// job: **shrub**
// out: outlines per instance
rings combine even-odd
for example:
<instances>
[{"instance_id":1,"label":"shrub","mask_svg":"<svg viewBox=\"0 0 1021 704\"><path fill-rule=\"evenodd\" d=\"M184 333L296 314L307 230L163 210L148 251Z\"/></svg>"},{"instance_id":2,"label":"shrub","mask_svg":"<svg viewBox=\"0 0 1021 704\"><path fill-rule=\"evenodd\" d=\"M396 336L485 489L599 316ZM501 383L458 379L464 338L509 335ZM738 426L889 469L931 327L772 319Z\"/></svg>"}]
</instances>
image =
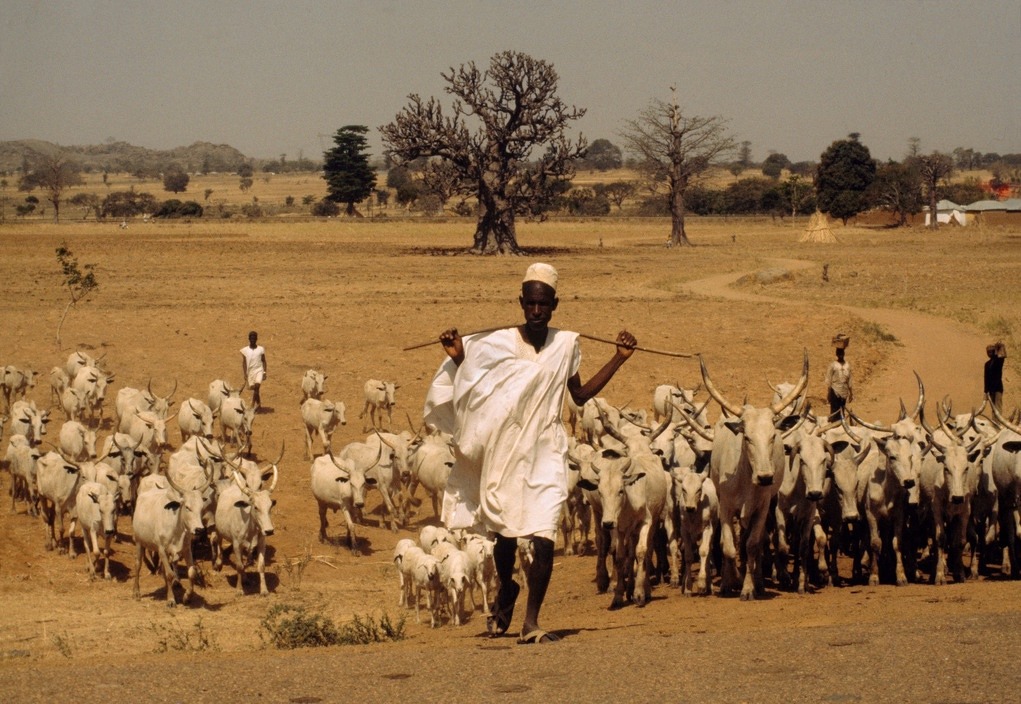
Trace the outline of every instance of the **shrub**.
<instances>
[{"instance_id":1,"label":"shrub","mask_svg":"<svg viewBox=\"0 0 1021 704\"><path fill-rule=\"evenodd\" d=\"M335 217L339 215L341 211L339 204L329 200L324 199L315 203L312 208L312 215L319 217Z\"/></svg>"},{"instance_id":2,"label":"shrub","mask_svg":"<svg viewBox=\"0 0 1021 704\"><path fill-rule=\"evenodd\" d=\"M309 614L304 607L286 604L277 604L270 608L261 624L265 633L260 635L273 646L279 649L292 649L302 647L315 647L377 643L404 639L405 620L403 616L394 624L385 612L378 621L371 616L361 617L357 615L342 628L338 628L331 619L320 613Z\"/></svg>"}]
</instances>

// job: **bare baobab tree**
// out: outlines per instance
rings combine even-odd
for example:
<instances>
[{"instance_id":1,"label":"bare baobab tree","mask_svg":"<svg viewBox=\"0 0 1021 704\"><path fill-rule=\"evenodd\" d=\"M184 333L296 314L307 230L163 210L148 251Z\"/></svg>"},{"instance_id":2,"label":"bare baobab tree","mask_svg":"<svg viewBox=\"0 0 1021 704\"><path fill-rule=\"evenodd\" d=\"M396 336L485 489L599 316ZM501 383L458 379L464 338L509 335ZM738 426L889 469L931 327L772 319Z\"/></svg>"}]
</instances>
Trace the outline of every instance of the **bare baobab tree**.
<instances>
[{"instance_id":1,"label":"bare baobab tree","mask_svg":"<svg viewBox=\"0 0 1021 704\"><path fill-rule=\"evenodd\" d=\"M546 202L555 183L570 179L574 172L572 160L584 153L586 142L581 136L572 144L565 135L569 123L582 117L585 110L565 105L557 95L559 77L552 65L520 52L506 51L492 56L488 70L482 71L472 62L442 74L448 85L445 91L455 97L448 114L436 98L424 100L417 95L409 95L409 104L398 113L393 122L379 128L389 157L402 164L423 157L437 157L454 167L478 198L478 217L472 252L481 254L519 253L515 227L516 214L536 213Z\"/></svg>"},{"instance_id":2,"label":"bare baobab tree","mask_svg":"<svg viewBox=\"0 0 1021 704\"><path fill-rule=\"evenodd\" d=\"M685 192L713 164L720 161L735 149L736 143L725 131L726 121L718 116L703 117L683 114L674 97L670 104L654 98L636 119L625 121L626 128L620 133L627 150L637 156L640 167L650 182L658 189L661 184L665 184L672 224L668 246L690 245L685 229Z\"/></svg>"}]
</instances>

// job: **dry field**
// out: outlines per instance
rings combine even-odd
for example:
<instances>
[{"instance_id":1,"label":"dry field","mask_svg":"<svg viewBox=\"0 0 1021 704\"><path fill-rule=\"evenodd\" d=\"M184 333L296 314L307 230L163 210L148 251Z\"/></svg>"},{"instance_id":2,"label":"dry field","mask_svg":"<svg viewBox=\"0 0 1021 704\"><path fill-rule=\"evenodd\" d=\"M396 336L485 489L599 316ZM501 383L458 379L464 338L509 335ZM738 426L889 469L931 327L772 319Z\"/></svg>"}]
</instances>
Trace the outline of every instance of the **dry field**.
<instances>
[{"instance_id":1,"label":"dry field","mask_svg":"<svg viewBox=\"0 0 1021 704\"><path fill-rule=\"evenodd\" d=\"M431 630L408 619L406 640L399 644L280 654L262 649L260 622L274 604L302 604L343 624L354 615L400 614L390 552L399 537L379 525L378 494L370 494L361 557L353 558L343 545L339 516L330 517L334 544L320 545L298 410L300 376L312 366L328 372L327 397L346 402L348 423L334 438L337 445L362 438L362 383L371 376L400 383L395 427L418 421L424 391L442 355L437 347L402 352L453 324L463 331L518 322L517 287L528 260L542 258L559 267L562 284L554 325L608 338L625 326L650 348L703 353L716 384L729 398L763 402L771 395L766 383L796 378L804 348L811 358L810 397L822 405L822 378L835 331L850 333L860 414L890 422L915 396L912 368L921 372L930 400L949 394L960 409L979 402L985 342L999 336L1009 343L1006 407L1018 405L1018 344L1021 340L1021 231L955 229L938 233L834 227L840 245L798 245L803 223L775 225L766 220L690 221L691 249L665 250L667 223L654 221L556 222L520 226L519 242L537 253L530 258L455 256L470 243L472 223L333 221L290 225L206 222L117 225L113 223L18 224L0 228L0 363L31 367L44 375L30 397L48 406L47 372L77 347L102 355L117 378L108 399L122 386L179 387L175 399L204 398L211 379L241 380L239 349L254 328L267 350L269 373L253 438L258 456L271 459L286 441L270 543L269 597L260 599L254 579L242 599L234 595L234 571L213 572L203 560L205 580L189 607L165 608L161 579L143 573L141 600L131 599L133 558L128 521L122 519L112 582L89 582L84 560L43 551L43 526L18 504L16 514L0 508L0 693L8 702L55 698L70 682L103 680L84 700L133 700L134 686L168 683L141 698L154 701L236 700L261 692L270 701L330 701L343 698L337 687L372 673L365 701L401 699L401 687L422 686L427 673L446 678L426 699L457 695L457 679L433 662L439 653L460 672L479 672L480 699L497 695L571 701L612 699L613 687L718 700L772 701L782 698L780 683L860 666L879 647L928 653L927 624L947 622L940 642L973 664L996 644L996 689L979 689L956 659L943 667L954 676L946 700L998 700L1013 686L1006 663L1020 653L1015 641L998 642L997 623L1017 624L1018 584L989 578L963 585L825 589L804 597L774 591L753 605L726 598L688 599L660 585L650 606L607 612L610 596L594 594L592 557L559 557L543 620L566 639L541 660L531 649L480 639L485 620L477 613L465 627ZM638 646L678 648L727 682L702 691L689 676L681 685L640 669L614 676L594 660L595 674L562 660L603 657L623 639ZM690 360L636 353L604 392L613 403L650 406L653 386L667 381L695 386L699 368ZM53 250L65 241L82 263L96 263L100 291L70 314L63 328L64 349L56 350L53 334L66 299ZM800 698L852 701L893 698L882 682L843 684L835 678ZM784 650L787 669L771 667L777 655L749 659L736 675L721 672L718 654L752 641ZM583 339L583 377L593 372L612 349ZM792 278L766 286L740 279L743 273L786 267ZM819 665L792 656L807 637L819 638ZM316 557L300 577L282 565L306 552ZM876 665L894 686L910 687L911 676ZM194 653L182 642L204 634L212 641L206 652ZM434 519L426 500L409 530ZM942 699L922 688L904 690L906 699ZM568 696L570 687L605 687L586 696ZM49 431L54 438L64 417L58 409ZM198 669L225 683L196 682Z\"/></svg>"}]
</instances>

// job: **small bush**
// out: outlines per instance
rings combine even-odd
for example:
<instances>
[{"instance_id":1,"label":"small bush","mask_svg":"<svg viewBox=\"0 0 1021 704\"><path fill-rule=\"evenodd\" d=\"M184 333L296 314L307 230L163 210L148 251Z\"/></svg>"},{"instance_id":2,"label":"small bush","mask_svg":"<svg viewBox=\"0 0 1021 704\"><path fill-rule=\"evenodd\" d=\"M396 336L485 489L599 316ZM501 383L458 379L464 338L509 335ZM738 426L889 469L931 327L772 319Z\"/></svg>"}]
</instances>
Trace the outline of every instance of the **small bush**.
<instances>
[{"instance_id":1,"label":"small bush","mask_svg":"<svg viewBox=\"0 0 1021 704\"><path fill-rule=\"evenodd\" d=\"M304 607L286 604L279 604L271 607L261 624L264 631L261 635L269 644L279 649L292 649L302 647L314 647L376 643L400 640L404 638L405 621L403 616L394 624L385 612L377 622L372 616L361 617L356 615L351 622L339 629L330 618L320 613L309 614Z\"/></svg>"},{"instance_id":2,"label":"small bush","mask_svg":"<svg viewBox=\"0 0 1021 704\"><path fill-rule=\"evenodd\" d=\"M261 624L266 633L263 638L268 640L270 644L279 649L292 649L302 647L318 647L335 645L339 642L340 632L332 620L321 614L308 614L304 607L285 604L278 604L271 607Z\"/></svg>"},{"instance_id":3,"label":"small bush","mask_svg":"<svg viewBox=\"0 0 1021 704\"><path fill-rule=\"evenodd\" d=\"M319 217L335 217L339 215L341 210L339 205L332 201L323 199L315 203L312 208L312 215Z\"/></svg>"},{"instance_id":4,"label":"small bush","mask_svg":"<svg viewBox=\"0 0 1021 704\"><path fill-rule=\"evenodd\" d=\"M166 625L151 623L151 629L157 636L158 644L154 651L156 653L164 653L172 651L183 652L200 652L208 650L220 650L213 635L204 629L202 618L198 618L191 630L174 624Z\"/></svg>"}]
</instances>

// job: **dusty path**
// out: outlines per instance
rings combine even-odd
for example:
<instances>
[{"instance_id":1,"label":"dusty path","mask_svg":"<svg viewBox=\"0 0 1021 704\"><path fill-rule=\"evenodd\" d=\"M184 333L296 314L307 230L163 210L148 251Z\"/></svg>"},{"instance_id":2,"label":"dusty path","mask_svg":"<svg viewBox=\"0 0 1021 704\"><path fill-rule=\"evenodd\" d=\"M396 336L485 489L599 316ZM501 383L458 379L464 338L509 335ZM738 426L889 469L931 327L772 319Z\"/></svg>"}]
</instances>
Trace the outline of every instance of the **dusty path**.
<instances>
[{"instance_id":1,"label":"dusty path","mask_svg":"<svg viewBox=\"0 0 1021 704\"><path fill-rule=\"evenodd\" d=\"M917 383L911 371L918 372L926 386L926 396L931 401L950 395L959 411L964 411L981 401L983 353L987 340L978 331L955 321L914 311L898 309L863 308L850 305L842 305L837 307L863 319L877 323L886 331L895 336L899 344L873 374L856 387L855 411L870 419L892 420L899 411L896 399L901 398L910 409L917 398ZM800 301L737 290L732 285L750 272L744 271L707 277L687 284L687 289L695 294L732 300L788 305L793 307L824 306L831 304ZM787 259L773 259L770 263L793 271L818 265L814 262ZM813 375L820 376L829 360L812 360ZM854 367L853 340L847 356Z\"/></svg>"}]
</instances>

